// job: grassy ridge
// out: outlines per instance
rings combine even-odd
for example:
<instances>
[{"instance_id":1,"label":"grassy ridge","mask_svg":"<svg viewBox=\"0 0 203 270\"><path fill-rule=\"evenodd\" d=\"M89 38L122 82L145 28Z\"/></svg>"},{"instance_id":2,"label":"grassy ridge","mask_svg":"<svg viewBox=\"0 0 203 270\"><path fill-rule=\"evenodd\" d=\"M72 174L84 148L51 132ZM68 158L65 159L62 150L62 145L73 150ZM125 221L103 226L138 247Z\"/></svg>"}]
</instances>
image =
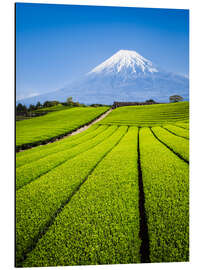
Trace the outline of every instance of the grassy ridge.
<instances>
[{"instance_id":1,"label":"grassy ridge","mask_svg":"<svg viewBox=\"0 0 203 270\"><path fill-rule=\"evenodd\" d=\"M49 107L43 108L38 109L33 112L39 113L44 112L53 112L57 111L66 110L72 108L69 106L65 106L61 104L57 104L57 105Z\"/></svg>"},{"instance_id":2,"label":"grassy ridge","mask_svg":"<svg viewBox=\"0 0 203 270\"><path fill-rule=\"evenodd\" d=\"M120 139L125 133L128 127L120 127L109 137L98 145L87 151L66 162L62 165L54 169L48 173L22 188L16 192L16 264L18 265L23 260L24 255L35 242L50 221L55 215L60 207L62 207L67 201L78 187L85 179L103 157Z\"/></svg>"},{"instance_id":3,"label":"grassy ridge","mask_svg":"<svg viewBox=\"0 0 203 270\"><path fill-rule=\"evenodd\" d=\"M16 124L16 146L18 147L29 144L32 145L35 143L39 143L61 135L66 134L93 120L103 113L108 110L108 107L103 107L93 108L91 107L83 108L79 107L81 108L76 108L54 112L46 115L37 117L24 121L18 121Z\"/></svg>"},{"instance_id":4,"label":"grassy ridge","mask_svg":"<svg viewBox=\"0 0 203 270\"><path fill-rule=\"evenodd\" d=\"M92 125L92 126L83 132L81 133L76 134L72 136L64 137L63 140L57 140L49 144L45 144L34 147L25 151L21 151L16 153L16 159L20 160L19 159L27 157L33 154L35 154L39 152L43 153L43 151L47 151L49 149L57 147L60 145L62 145L67 142L65 141L71 142L77 139L82 137L84 135L88 135L86 134L90 133L98 128L98 126L96 125Z\"/></svg>"},{"instance_id":5,"label":"grassy ridge","mask_svg":"<svg viewBox=\"0 0 203 270\"><path fill-rule=\"evenodd\" d=\"M66 150L90 139L94 137L98 134L106 129L106 126L100 127L94 125L84 132L80 133L76 135L65 138L62 140L49 144L44 145L27 150L22 152L18 152L16 156L16 168L35 161L48 156L48 155L56 153L60 151Z\"/></svg>"},{"instance_id":6,"label":"grassy ridge","mask_svg":"<svg viewBox=\"0 0 203 270\"><path fill-rule=\"evenodd\" d=\"M189 175L188 165L169 150L154 137L149 128L142 128L140 132L140 144L141 164L145 198L145 207L148 220L148 224L150 247L150 256L151 262L169 262L188 261L189 257Z\"/></svg>"},{"instance_id":7,"label":"grassy ridge","mask_svg":"<svg viewBox=\"0 0 203 270\"><path fill-rule=\"evenodd\" d=\"M153 127L152 129L155 134L158 138L159 139L172 149L172 150L178 154L184 159L188 161L189 161L189 141L186 139L179 137L176 136L172 134L166 130L160 127Z\"/></svg>"},{"instance_id":8,"label":"grassy ridge","mask_svg":"<svg viewBox=\"0 0 203 270\"><path fill-rule=\"evenodd\" d=\"M137 127L131 127L128 132L114 149L104 158L73 198L64 208L46 234L38 243L36 248L29 255L27 259L24 263L24 266L39 266L76 265L99 264L133 263L140 262L139 248L140 250L139 227L138 192L137 151Z\"/></svg>"},{"instance_id":9,"label":"grassy ridge","mask_svg":"<svg viewBox=\"0 0 203 270\"><path fill-rule=\"evenodd\" d=\"M125 125L148 126L152 126L166 124L171 122L171 123L179 121L184 121L188 120L189 114L189 102L179 102L181 103L161 104L151 105L135 106L131 106L121 107L117 108L110 113L107 117L100 122L100 124L113 124Z\"/></svg>"},{"instance_id":10,"label":"grassy ridge","mask_svg":"<svg viewBox=\"0 0 203 270\"><path fill-rule=\"evenodd\" d=\"M175 123L176 126L181 127L187 129L189 129L189 123L186 123L179 122Z\"/></svg>"},{"instance_id":11,"label":"grassy ridge","mask_svg":"<svg viewBox=\"0 0 203 270\"><path fill-rule=\"evenodd\" d=\"M180 136L182 136L189 139L189 130L183 129L179 127L172 125L164 125L166 126L162 126L165 128L177 135Z\"/></svg>"},{"instance_id":12,"label":"grassy ridge","mask_svg":"<svg viewBox=\"0 0 203 270\"><path fill-rule=\"evenodd\" d=\"M16 188L17 190L26 184L30 182L54 168L60 165L69 159L93 147L101 142L105 139L109 137L115 130L118 127L114 126L110 127L105 127L106 130L97 133L94 138L92 138L86 141L84 141L78 145L74 146L75 147L66 148L62 150L44 157L38 160L20 167L16 169Z\"/></svg>"}]
</instances>

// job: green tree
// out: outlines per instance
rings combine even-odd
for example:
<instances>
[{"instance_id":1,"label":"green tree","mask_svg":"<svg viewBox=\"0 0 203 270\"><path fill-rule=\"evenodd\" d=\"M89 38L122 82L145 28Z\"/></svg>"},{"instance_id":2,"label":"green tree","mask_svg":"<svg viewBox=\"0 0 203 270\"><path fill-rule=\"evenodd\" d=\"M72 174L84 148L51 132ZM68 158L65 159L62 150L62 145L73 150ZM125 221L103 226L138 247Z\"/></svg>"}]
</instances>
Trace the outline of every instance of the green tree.
<instances>
[{"instance_id":1,"label":"green tree","mask_svg":"<svg viewBox=\"0 0 203 270\"><path fill-rule=\"evenodd\" d=\"M16 108L16 112L19 113L26 113L27 111L27 107L26 106L21 104L22 103L19 103Z\"/></svg>"},{"instance_id":2,"label":"green tree","mask_svg":"<svg viewBox=\"0 0 203 270\"><path fill-rule=\"evenodd\" d=\"M51 106L55 106L59 104L59 101L51 101L50 103L53 105Z\"/></svg>"},{"instance_id":3,"label":"green tree","mask_svg":"<svg viewBox=\"0 0 203 270\"><path fill-rule=\"evenodd\" d=\"M46 101L43 103L43 107L47 108L45 107L51 107L52 105L50 101Z\"/></svg>"},{"instance_id":4,"label":"green tree","mask_svg":"<svg viewBox=\"0 0 203 270\"><path fill-rule=\"evenodd\" d=\"M173 95L172 97L171 95L169 99L171 103L176 102L182 101L183 99L184 98L178 95Z\"/></svg>"},{"instance_id":5,"label":"green tree","mask_svg":"<svg viewBox=\"0 0 203 270\"><path fill-rule=\"evenodd\" d=\"M34 111L36 109L35 105L31 104L30 105L28 110L30 111Z\"/></svg>"},{"instance_id":6,"label":"green tree","mask_svg":"<svg viewBox=\"0 0 203 270\"><path fill-rule=\"evenodd\" d=\"M146 100L146 103L154 103L156 102L152 99L148 99L150 100Z\"/></svg>"},{"instance_id":7,"label":"green tree","mask_svg":"<svg viewBox=\"0 0 203 270\"><path fill-rule=\"evenodd\" d=\"M67 99L67 103L69 106L73 105L73 101L72 97L68 97Z\"/></svg>"},{"instance_id":8,"label":"green tree","mask_svg":"<svg viewBox=\"0 0 203 270\"><path fill-rule=\"evenodd\" d=\"M38 109L42 107L42 104L39 102L37 102L36 107Z\"/></svg>"}]
</instances>

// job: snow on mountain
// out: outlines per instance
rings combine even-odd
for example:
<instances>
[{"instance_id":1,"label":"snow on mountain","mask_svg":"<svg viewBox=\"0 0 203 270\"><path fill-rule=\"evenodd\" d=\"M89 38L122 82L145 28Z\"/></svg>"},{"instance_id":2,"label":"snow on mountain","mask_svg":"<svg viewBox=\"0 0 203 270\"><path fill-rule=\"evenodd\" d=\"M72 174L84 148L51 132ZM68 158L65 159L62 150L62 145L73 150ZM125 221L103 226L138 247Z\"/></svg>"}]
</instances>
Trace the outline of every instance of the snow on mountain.
<instances>
[{"instance_id":1,"label":"snow on mountain","mask_svg":"<svg viewBox=\"0 0 203 270\"><path fill-rule=\"evenodd\" d=\"M96 103L111 104L115 101L144 101L147 99L153 99L160 102L165 102L169 101L169 96L176 94L183 96L185 100L188 99L189 93L189 81L186 77L176 74L164 71L156 66L149 60L134 51L124 50L120 50L112 56L79 79L57 91L19 101L27 105L32 103L34 104L38 101L43 102L47 100L54 100L65 101L67 97L72 96L73 100L88 104Z\"/></svg>"},{"instance_id":2,"label":"snow on mountain","mask_svg":"<svg viewBox=\"0 0 203 270\"><path fill-rule=\"evenodd\" d=\"M154 66L153 68L152 62L146 59L136 52L135 51L123 50L118 51L118 52L108 59L101 64L96 67L91 71L87 74L92 74L96 73L97 74L102 72L107 74L120 73L127 71L137 76L139 76L139 74L143 74L158 72L158 71Z\"/></svg>"}]
</instances>

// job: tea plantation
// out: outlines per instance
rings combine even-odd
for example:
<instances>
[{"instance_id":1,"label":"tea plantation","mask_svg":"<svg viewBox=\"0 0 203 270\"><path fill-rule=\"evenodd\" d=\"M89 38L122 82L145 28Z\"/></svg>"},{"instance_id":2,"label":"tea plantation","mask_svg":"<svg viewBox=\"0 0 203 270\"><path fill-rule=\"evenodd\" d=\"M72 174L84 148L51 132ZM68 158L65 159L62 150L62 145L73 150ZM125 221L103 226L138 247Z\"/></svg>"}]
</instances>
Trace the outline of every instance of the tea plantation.
<instances>
[{"instance_id":1,"label":"tea plantation","mask_svg":"<svg viewBox=\"0 0 203 270\"><path fill-rule=\"evenodd\" d=\"M179 103L161 104L151 105L133 106L129 106L121 107L116 109L104 119L99 124L112 124L127 125L146 126L150 126L161 125L171 123L175 123L179 121L184 122L188 122L189 114L189 102L181 102Z\"/></svg>"},{"instance_id":2,"label":"tea plantation","mask_svg":"<svg viewBox=\"0 0 203 270\"><path fill-rule=\"evenodd\" d=\"M141 263L152 262L184 262L189 260L189 102L181 102L180 103L122 107L115 109L105 118L81 133L59 140L50 144L42 145L20 152L16 153L16 267L30 267L111 264ZM35 119L21 121L23 126L19 126L18 145L41 139L71 130L93 119L109 108L82 108L57 111ZM32 129L33 133L27 131L28 126ZM85 116L83 109L87 112Z\"/></svg>"},{"instance_id":3,"label":"tea plantation","mask_svg":"<svg viewBox=\"0 0 203 270\"><path fill-rule=\"evenodd\" d=\"M43 116L35 117L31 119L19 121L16 122L16 149L24 149L44 143L69 133L90 122L98 117L110 108L108 107L99 107L95 108L91 107L78 107L70 109L62 110L56 110L55 112L49 113Z\"/></svg>"}]
</instances>

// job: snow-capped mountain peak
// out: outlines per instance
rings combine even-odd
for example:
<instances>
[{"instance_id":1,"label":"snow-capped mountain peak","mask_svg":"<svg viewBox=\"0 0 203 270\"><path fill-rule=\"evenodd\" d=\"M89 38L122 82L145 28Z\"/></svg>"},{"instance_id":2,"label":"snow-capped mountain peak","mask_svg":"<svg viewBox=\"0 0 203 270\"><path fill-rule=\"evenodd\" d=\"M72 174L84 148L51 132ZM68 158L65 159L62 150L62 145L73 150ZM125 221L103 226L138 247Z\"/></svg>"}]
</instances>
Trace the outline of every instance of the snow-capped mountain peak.
<instances>
[{"instance_id":1,"label":"snow-capped mountain peak","mask_svg":"<svg viewBox=\"0 0 203 270\"><path fill-rule=\"evenodd\" d=\"M127 72L135 75L158 72L157 68L153 66L152 62L149 60L145 58L135 51L129 50L119 50L119 51L102 63L89 72L88 74L92 74L105 73L107 74Z\"/></svg>"},{"instance_id":2,"label":"snow-capped mountain peak","mask_svg":"<svg viewBox=\"0 0 203 270\"><path fill-rule=\"evenodd\" d=\"M43 102L47 100L53 100L64 101L71 96L76 101L87 104L99 103L102 104L113 104L114 101L144 101L148 99L153 99L160 102L167 102L170 96L176 94L181 95L183 98L188 99L189 84L189 80L183 76L169 72L167 72L160 68L155 67L150 60L146 59L135 51L125 50L120 50L102 63L94 68L93 70L57 91L23 100L22 103L27 104L36 104L38 101Z\"/></svg>"}]
</instances>

